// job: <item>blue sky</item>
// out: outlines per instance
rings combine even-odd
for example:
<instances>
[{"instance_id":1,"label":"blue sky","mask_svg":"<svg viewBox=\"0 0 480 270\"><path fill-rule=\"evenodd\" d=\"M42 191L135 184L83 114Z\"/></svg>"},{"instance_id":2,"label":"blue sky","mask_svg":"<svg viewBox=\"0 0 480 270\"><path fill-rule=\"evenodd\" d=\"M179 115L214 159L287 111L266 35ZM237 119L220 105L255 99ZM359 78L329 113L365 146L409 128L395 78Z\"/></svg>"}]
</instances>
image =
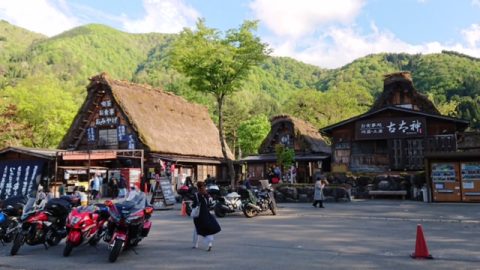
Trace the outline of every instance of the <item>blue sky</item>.
<instances>
[{"instance_id":1,"label":"blue sky","mask_svg":"<svg viewBox=\"0 0 480 270\"><path fill-rule=\"evenodd\" d=\"M399 1L381 0L176 0L0 0L0 18L30 30L52 36L80 25L91 23L102 23L123 31L135 33L153 32L174 33L181 31L185 27L193 27L197 18L205 18L208 26L224 30L237 27L246 19L260 21L258 35L272 47L274 55L291 57L304 62L327 68L335 68L346 64L357 58L373 53L386 52L433 53L443 50L454 50L480 58L480 0L403 0Z\"/></svg>"}]
</instances>

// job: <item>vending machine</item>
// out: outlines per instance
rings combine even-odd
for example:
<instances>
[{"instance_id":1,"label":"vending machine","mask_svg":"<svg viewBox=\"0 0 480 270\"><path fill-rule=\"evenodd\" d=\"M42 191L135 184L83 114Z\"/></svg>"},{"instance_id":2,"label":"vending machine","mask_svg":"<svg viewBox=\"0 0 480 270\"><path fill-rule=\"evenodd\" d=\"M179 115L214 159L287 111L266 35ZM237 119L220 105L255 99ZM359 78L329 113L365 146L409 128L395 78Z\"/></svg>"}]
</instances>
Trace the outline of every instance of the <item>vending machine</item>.
<instances>
[{"instance_id":1,"label":"vending machine","mask_svg":"<svg viewBox=\"0 0 480 270\"><path fill-rule=\"evenodd\" d=\"M431 168L432 190L433 201L440 202L446 202L461 201L462 196L461 185L461 181L459 173L458 163L452 162L450 163L431 163Z\"/></svg>"}]
</instances>

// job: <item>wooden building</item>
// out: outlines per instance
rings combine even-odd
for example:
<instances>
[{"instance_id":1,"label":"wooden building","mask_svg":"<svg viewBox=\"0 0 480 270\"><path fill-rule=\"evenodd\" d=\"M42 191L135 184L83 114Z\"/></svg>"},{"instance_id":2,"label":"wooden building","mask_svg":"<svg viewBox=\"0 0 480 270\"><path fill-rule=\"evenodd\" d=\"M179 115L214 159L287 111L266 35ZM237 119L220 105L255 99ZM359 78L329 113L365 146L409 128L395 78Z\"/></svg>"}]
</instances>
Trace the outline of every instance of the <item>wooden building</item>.
<instances>
[{"instance_id":1,"label":"wooden building","mask_svg":"<svg viewBox=\"0 0 480 270\"><path fill-rule=\"evenodd\" d=\"M208 174L220 180L226 178L226 172L223 168L223 157L217 128L211 119L207 109L203 106L191 103L176 95L157 89L124 81L113 80L104 73L91 78L87 91L87 96L65 137L61 143L61 148L70 150L62 153L59 159L59 169L75 171L80 170L79 180L85 180L89 175L82 175L86 169L106 174L109 176L113 173L123 174L127 177L134 177L133 182L149 179L160 173L165 173L172 176L174 182L182 182L188 176L201 180L205 179ZM60 178L63 172L59 172Z\"/></svg>"},{"instance_id":2,"label":"wooden building","mask_svg":"<svg viewBox=\"0 0 480 270\"><path fill-rule=\"evenodd\" d=\"M320 131L332 139L332 172L343 172L347 171L380 173L394 171L418 171L424 169L424 154L428 152L435 152L441 150L445 152L453 152L457 150L457 134L468 127L469 122L459 119L441 115L432 102L414 88L410 73L406 72L392 73L385 76L383 92L368 112L323 128Z\"/></svg>"},{"instance_id":3,"label":"wooden building","mask_svg":"<svg viewBox=\"0 0 480 270\"><path fill-rule=\"evenodd\" d=\"M45 187L49 186L49 181L53 178L55 170L55 157L58 150L52 149L43 149L23 147L8 147L0 150L0 200L13 196L22 195L27 195L31 190L36 190L39 184L41 184Z\"/></svg>"},{"instance_id":4,"label":"wooden building","mask_svg":"<svg viewBox=\"0 0 480 270\"><path fill-rule=\"evenodd\" d=\"M286 148L294 149L295 155L295 161L293 173L293 179L285 179L290 177L286 176L283 181L289 181L301 183L311 183L314 175L329 169L329 161L331 153L331 149L315 127L304 121L288 115L281 115L271 118L271 129L269 133L262 143L259 149L259 155L249 156L240 161L247 165L247 174L254 179L266 179L268 170L276 165L277 160L275 150L276 144L283 144ZM289 168L284 168L285 172Z\"/></svg>"}]
</instances>

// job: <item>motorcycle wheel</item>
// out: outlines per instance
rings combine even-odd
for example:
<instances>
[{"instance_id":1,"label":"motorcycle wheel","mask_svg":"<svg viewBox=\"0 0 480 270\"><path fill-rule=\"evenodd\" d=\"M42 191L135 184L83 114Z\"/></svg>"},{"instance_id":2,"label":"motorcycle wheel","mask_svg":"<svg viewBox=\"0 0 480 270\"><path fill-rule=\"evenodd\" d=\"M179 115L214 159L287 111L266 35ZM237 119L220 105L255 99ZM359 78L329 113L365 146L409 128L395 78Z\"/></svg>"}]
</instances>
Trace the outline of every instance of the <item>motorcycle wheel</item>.
<instances>
[{"instance_id":1,"label":"motorcycle wheel","mask_svg":"<svg viewBox=\"0 0 480 270\"><path fill-rule=\"evenodd\" d=\"M47 238L47 242L49 246L54 246L58 245L62 238L59 236L55 234L54 236L53 231L51 236Z\"/></svg>"},{"instance_id":2,"label":"motorcycle wheel","mask_svg":"<svg viewBox=\"0 0 480 270\"><path fill-rule=\"evenodd\" d=\"M3 241L6 243L10 243L14 238L16 234L15 231L18 231L16 230L13 231L4 235ZM14 228L18 226L18 223L16 222L12 222L7 228L7 230Z\"/></svg>"},{"instance_id":3,"label":"motorcycle wheel","mask_svg":"<svg viewBox=\"0 0 480 270\"><path fill-rule=\"evenodd\" d=\"M191 214L192 208L191 207L188 203L186 206L186 213L189 217Z\"/></svg>"},{"instance_id":4,"label":"motorcycle wheel","mask_svg":"<svg viewBox=\"0 0 480 270\"><path fill-rule=\"evenodd\" d=\"M91 246L96 246L100 240L101 237L97 235L93 236L88 242L88 244Z\"/></svg>"},{"instance_id":5,"label":"motorcycle wheel","mask_svg":"<svg viewBox=\"0 0 480 270\"><path fill-rule=\"evenodd\" d=\"M71 253L73 249L73 245L69 242L67 241L64 249L63 254L64 257L68 257Z\"/></svg>"},{"instance_id":6,"label":"motorcycle wheel","mask_svg":"<svg viewBox=\"0 0 480 270\"><path fill-rule=\"evenodd\" d=\"M109 261L113 263L114 262L116 261L119 255L123 245L124 240L115 240L114 244L110 252L109 257Z\"/></svg>"},{"instance_id":7,"label":"motorcycle wheel","mask_svg":"<svg viewBox=\"0 0 480 270\"><path fill-rule=\"evenodd\" d=\"M226 216L226 212L225 212L220 208L222 207L215 207L214 210L215 215L219 218L222 218Z\"/></svg>"},{"instance_id":8,"label":"motorcycle wheel","mask_svg":"<svg viewBox=\"0 0 480 270\"><path fill-rule=\"evenodd\" d=\"M20 232L15 235L15 236L12 247L10 252L11 256L13 256L17 254L20 248L23 244L24 240L24 235Z\"/></svg>"},{"instance_id":9,"label":"motorcycle wheel","mask_svg":"<svg viewBox=\"0 0 480 270\"><path fill-rule=\"evenodd\" d=\"M252 218L252 217L256 216L257 213L253 208L249 207L245 207L243 211L244 215L248 218Z\"/></svg>"},{"instance_id":10,"label":"motorcycle wheel","mask_svg":"<svg viewBox=\"0 0 480 270\"><path fill-rule=\"evenodd\" d=\"M269 207L273 215L276 215L277 213L277 208L275 203L274 202L270 202Z\"/></svg>"}]
</instances>

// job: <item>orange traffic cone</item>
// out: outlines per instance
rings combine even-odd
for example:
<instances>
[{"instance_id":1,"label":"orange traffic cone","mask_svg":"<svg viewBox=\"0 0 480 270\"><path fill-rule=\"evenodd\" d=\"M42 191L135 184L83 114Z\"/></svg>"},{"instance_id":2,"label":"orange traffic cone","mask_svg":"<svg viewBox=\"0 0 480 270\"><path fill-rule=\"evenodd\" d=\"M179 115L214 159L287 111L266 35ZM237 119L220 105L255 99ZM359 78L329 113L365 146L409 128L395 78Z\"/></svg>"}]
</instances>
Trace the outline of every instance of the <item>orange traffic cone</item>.
<instances>
[{"instance_id":1,"label":"orange traffic cone","mask_svg":"<svg viewBox=\"0 0 480 270\"><path fill-rule=\"evenodd\" d=\"M415 247L415 251L411 256L412 258L417 259L433 259L433 256L429 253L428 249L424 235L422 227L419 223L417 226L416 244Z\"/></svg>"},{"instance_id":2,"label":"orange traffic cone","mask_svg":"<svg viewBox=\"0 0 480 270\"><path fill-rule=\"evenodd\" d=\"M186 205L184 201L182 201L181 210L181 216L187 216L186 207Z\"/></svg>"}]
</instances>

